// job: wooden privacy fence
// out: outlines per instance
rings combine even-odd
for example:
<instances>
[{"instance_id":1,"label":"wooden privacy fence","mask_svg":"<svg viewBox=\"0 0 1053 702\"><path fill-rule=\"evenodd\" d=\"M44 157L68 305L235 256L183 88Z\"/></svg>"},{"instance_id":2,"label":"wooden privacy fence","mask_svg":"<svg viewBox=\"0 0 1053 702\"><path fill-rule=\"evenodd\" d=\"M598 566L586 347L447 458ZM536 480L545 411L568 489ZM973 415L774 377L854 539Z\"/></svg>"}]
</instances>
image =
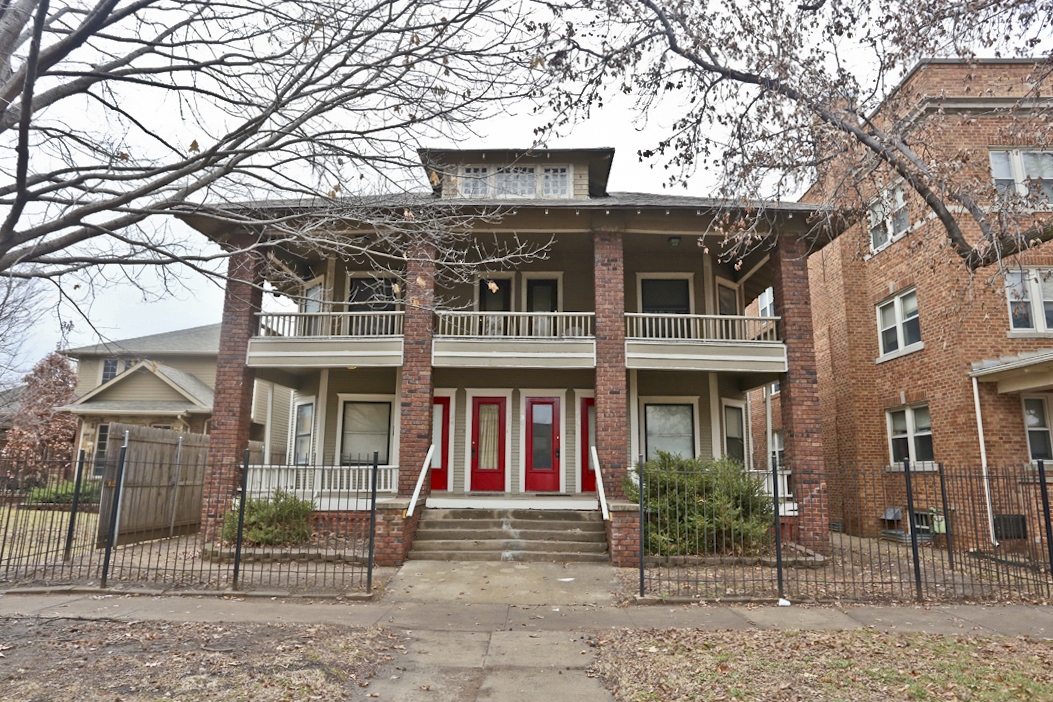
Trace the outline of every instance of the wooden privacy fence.
<instances>
[{"instance_id":1,"label":"wooden privacy fence","mask_svg":"<svg viewBox=\"0 0 1053 702\"><path fill-rule=\"evenodd\" d=\"M126 433L128 438L125 469L120 477L120 507L114 545L121 545L196 532L200 525L202 498L209 441L209 436L111 422L109 426L109 444L107 448L100 505L100 515L112 514L112 502L118 483L119 457ZM96 547L104 547L110 532L110 519L99 519Z\"/></svg>"}]
</instances>

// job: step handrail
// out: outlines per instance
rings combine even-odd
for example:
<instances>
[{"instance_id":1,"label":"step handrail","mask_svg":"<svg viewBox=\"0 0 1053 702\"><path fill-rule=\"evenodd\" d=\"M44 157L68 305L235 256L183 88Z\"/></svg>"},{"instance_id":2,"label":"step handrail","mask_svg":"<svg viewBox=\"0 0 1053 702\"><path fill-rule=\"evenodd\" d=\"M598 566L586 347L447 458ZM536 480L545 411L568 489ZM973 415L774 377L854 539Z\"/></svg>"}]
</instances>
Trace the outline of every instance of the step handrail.
<instances>
[{"instance_id":1,"label":"step handrail","mask_svg":"<svg viewBox=\"0 0 1053 702\"><path fill-rule=\"evenodd\" d=\"M597 492L604 521L610 521L610 515L606 498L598 454L597 450L595 446L590 446L591 452L594 473L595 472Z\"/></svg>"},{"instance_id":2,"label":"step handrail","mask_svg":"<svg viewBox=\"0 0 1053 702\"><path fill-rule=\"evenodd\" d=\"M431 466L431 460L435 449L435 445L431 443L425 459L420 471L412 497L408 508L406 512L406 517L412 517L426 476Z\"/></svg>"}]
</instances>

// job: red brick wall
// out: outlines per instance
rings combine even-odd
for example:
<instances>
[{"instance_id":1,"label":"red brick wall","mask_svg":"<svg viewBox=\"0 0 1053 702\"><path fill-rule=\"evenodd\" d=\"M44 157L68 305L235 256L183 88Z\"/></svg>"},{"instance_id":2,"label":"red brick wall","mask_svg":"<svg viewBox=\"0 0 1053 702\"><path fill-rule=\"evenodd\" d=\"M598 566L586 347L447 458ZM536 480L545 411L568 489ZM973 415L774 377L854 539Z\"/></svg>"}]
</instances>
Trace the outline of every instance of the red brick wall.
<instances>
[{"instance_id":1,"label":"red brick wall","mask_svg":"<svg viewBox=\"0 0 1053 702\"><path fill-rule=\"evenodd\" d=\"M406 518L402 507L382 509L378 507L377 514L375 542L374 561L377 566L400 566L405 560L412 546L415 533L420 517L421 509L416 510L412 517Z\"/></svg>"},{"instance_id":2,"label":"red brick wall","mask_svg":"<svg viewBox=\"0 0 1053 702\"><path fill-rule=\"evenodd\" d=\"M610 521L606 522L607 541L612 565L616 567L639 567L640 557L640 526L639 511L636 505L629 505L633 509L623 510L615 508L610 511Z\"/></svg>"},{"instance_id":3,"label":"red brick wall","mask_svg":"<svg viewBox=\"0 0 1053 702\"><path fill-rule=\"evenodd\" d=\"M620 232L594 232L594 252L596 364L596 446L602 469L605 489L608 500L624 499L623 478L628 473L629 457L629 443L627 373L625 366L625 307L623 238Z\"/></svg>"},{"instance_id":4,"label":"red brick wall","mask_svg":"<svg viewBox=\"0 0 1053 702\"><path fill-rule=\"evenodd\" d=\"M214 396L210 433L210 445L203 492L202 525L207 538L213 538L221 527L223 515L238 487L243 457L249 438L252 396L255 372L246 365L248 341L258 330L257 314L261 307L264 258L258 250L232 254L229 260Z\"/></svg>"},{"instance_id":5,"label":"red brick wall","mask_svg":"<svg viewBox=\"0 0 1053 702\"><path fill-rule=\"evenodd\" d=\"M404 353L400 391L401 417L399 495L407 497L411 496L431 443L433 400L432 350L435 265L431 250L423 247L410 254L407 269L407 289L404 322ZM426 481L422 495L430 493L430 481Z\"/></svg>"}]
</instances>

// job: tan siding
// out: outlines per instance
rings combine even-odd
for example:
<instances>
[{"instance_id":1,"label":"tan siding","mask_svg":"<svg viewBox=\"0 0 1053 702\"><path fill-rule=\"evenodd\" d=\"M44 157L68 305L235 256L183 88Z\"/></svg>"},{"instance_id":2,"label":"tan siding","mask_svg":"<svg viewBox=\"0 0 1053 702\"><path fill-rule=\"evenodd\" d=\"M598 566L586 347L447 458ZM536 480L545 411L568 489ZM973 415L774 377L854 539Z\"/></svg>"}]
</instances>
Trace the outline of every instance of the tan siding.
<instances>
[{"instance_id":1,"label":"tan siding","mask_svg":"<svg viewBox=\"0 0 1053 702\"><path fill-rule=\"evenodd\" d=\"M697 255L697 249L685 248L693 246L692 242L682 242L677 249L670 248L668 253L634 252L627 246L625 261L625 303L627 312L636 312L640 310L637 292L637 274L658 272L667 273L693 273L694 314L704 314L706 296L703 271L703 255Z\"/></svg>"},{"instance_id":2,"label":"tan siding","mask_svg":"<svg viewBox=\"0 0 1053 702\"><path fill-rule=\"evenodd\" d=\"M96 358L80 359L77 363L77 384L75 392L78 397L82 396L99 385L101 374L102 359Z\"/></svg>"},{"instance_id":3,"label":"tan siding","mask_svg":"<svg viewBox=\"0 0 1053 702\"><path fill-rule=\"evenodd\" d=\"M190 374L194 376L211 388L215 389L216 363L218 359L214 356L200 357L186 356L188 357L158 358L158 362Z\"/></svg>"},{"instance_id":4,"label":"tan siding","mask_svg":"<svg viewBox=\"0 0 1053 702\"><path fill-rule=\"evenodd\" d=\"M180 401L189 402L185 397L163 381L145 369L136 371L113 386L94 396L93 400L104 401Z\"/></svg>"},{"instance_id":5,"label":"tan siding","mask_svg":"<svg viewBox=\"0 0 1053 702\"><path fill-rule=\"evenodd\" d=\"M339 444L338 428L340 415L342 410L338 394L372 394L397 395L400 390L396 384L398 369L390 368L377 369L335 370L330 371L325 423L325 442L322 460L328 464L338 462L337 448ZM393 403L392 417L399 408Z\"/></svg>"},{"instance_id":6,"label":"tan siding","mask_svg":"<svg viewBox=\"0 0 1053 702\"><path fill-rule=\"evenodd\" d=\"M572 167L573 171L573 199L587 199L589 196L589 171L587 162L574 163Z\"/></svg>"}]
</instances>

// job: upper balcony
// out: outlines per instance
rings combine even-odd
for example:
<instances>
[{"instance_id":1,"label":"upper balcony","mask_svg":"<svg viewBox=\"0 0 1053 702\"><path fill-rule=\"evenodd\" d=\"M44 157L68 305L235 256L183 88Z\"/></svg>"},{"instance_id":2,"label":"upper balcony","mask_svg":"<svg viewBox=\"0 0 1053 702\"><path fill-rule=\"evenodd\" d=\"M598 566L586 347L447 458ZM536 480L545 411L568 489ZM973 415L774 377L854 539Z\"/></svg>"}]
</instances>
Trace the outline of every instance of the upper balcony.
<instances>
[{"instance_id":1,"label":"upper balcony","mask_svg":"<svg viewBox=\"0 0 1053 702\"><path fill-rule=\"evenodd\" d=\"M403 362L403 311L368 311L362 312L281 313L259 313L260 325L259 335L249 340L247 362L250 367L267 368L317 368L359 366L368 367L401 366Z\"/></svg>"},{"instance_id":2,"label":"upper balcony","mask_svg":"<svg viewBox=\"0 0 1053 702\"><path fill-rule=\"evenodd\" d=\"M495 368L595 368L594 312L484 312L438 311L433 346L433 365L439 367Z\"/></svg>"},{"instance_id":3,"label":"upper balcony","mask_svg":"<svg viewBox=\"0 0 1053 702\"><path fill-rule=\"evenodd\" d=\"M777 335L777 318L721 315L626 313L626 367L632 369L753 372L758 373L782 373L787 371L787 349Z\"/></svg>"}]
</instances>

